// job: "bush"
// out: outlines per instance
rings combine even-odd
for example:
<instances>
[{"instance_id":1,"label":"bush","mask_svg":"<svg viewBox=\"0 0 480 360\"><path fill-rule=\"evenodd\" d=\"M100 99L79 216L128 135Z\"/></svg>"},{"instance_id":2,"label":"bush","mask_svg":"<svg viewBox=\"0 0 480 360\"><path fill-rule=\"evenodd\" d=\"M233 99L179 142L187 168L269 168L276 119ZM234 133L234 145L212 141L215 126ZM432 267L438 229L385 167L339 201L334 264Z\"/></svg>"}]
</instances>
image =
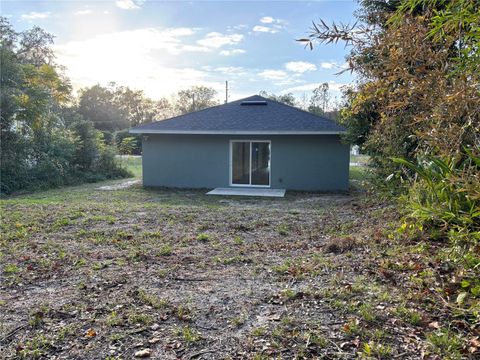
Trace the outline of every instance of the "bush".
<instances>
[{"instance_id":1,"label":"bush","mask_svg":"<svg viewBox=\"0 0 480 360\"><path fill-rule=\"evenodd\" d=\"M120 154L129 155L141 155L141 136L137 134L130 134L127 128L126 130L117 131L114 137L114 141L118 149ZM124 140L128 138L130 140Z\"/></svg>"},{"instance_id":2,"label":"bush","mask_svg":"<svg viewBox=\"0 0 480 360\"><path fill-rule=\"evenodd\" d=\"M116 153L115 147L104 144L102 133L95 129L90 121L79 120L72 123L68 131L56 131L48 135L44 134L35 139L30 139L13 132L5 133L2 139L1 164L1 176L0 191L7 194L21 190L36 190L78 184L84 182L92 182L132 176L128 171L119 164L115 157Z\"/></svg>"},{"instance_id":3,"label":"bush","mask_svg":"<svg viewBox=\"0 0 480 360\"><path fill-rule=\"evenodd\" d=\"M118 146L118 149L121 154L128 155L132 155L138 148L138 142L136 138L132 137L125 137Z\"/></svg>"},{"instance_id":4,"label":"bush","mask_svg":"<svg viewBox=\"0 0 480 360\"><path fill-rule=\"evenodd\" d=\"M105 144L110 145L114 145L114 143L115 137L113 133L108 131L101 131Z\"/></svg>"},{"instance_id":5,"label":"bush","mask_svg":"<svg viewBox=\"0 0 480 360\"><path fill-rule=\"evenodd\" d=\"M105 144L103 133L95 129L92 122L82 120L73 124L71 128L75 136L76 151L75 152L75 162L80 172L78 176L88 182L101 181L101 180L119 178L131 176L131 174L118 163L116 159L116 147Z\"/></svg>"},{"instance_id":6,"label":"bush","mask_svg":"<svg viewBox=\"0 0 480 360\"><path fill-rule=\"evenodd\" d=\"M116 158L116 149L112 146L105 146L102 150L95 169L97 173L102 174L108 179L122 178L132 176L125 168L121 167Z\"/></svg>"},{"instance_id":7,"label":"bush","mask_svg":"<svg viewBox=\"0 0 480 360\"><path fill-rule=\"evenodd\" d=\"M439 241L435 257L438 262L439 269L437 275L442 278L443 289L439 287L435 290L441 297L445 296L455 301L456 316L463 313L463 319L474 328L480 323L480 157L467 149L464 154L454 157L437 157L429 156L419 160L417 164L401 159L393 159L396 163L405 166L403 173L410 172L411 187L402 199L407 211L407 219L397 231L407 239L415 238Z\"/></svg>"},{"instance_id":8,"label":"bush","mask_svg":"<svg viewBox=\"0 0 480 360\"><path fill-rule=\"evenodd\" d=\"M401 164L410 170L414 175L411 186L406 196L403 197L409 217L421 225L435 237L444 237L452 240L457 250L461 253L476 251L480 238L480 157L467 150L464 156L460 158L444 158L428 156L422 159L416 164L403 159L395 158L394 162Z\"/></svg>"}]
</instances>

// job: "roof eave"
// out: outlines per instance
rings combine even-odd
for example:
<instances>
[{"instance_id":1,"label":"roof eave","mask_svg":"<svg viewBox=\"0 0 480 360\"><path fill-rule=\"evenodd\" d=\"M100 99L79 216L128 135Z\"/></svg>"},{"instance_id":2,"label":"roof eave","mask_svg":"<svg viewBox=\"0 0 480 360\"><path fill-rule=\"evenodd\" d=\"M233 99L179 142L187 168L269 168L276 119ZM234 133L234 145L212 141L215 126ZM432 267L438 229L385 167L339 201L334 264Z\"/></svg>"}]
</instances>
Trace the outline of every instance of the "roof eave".
<instances>
[{"instance_id":1,"label":"roof eave","mask_svg":"<svg viewBox=\"0 0 480 360\"><path fill-rule=\"evenodd\" d=\"M223 130L219 131L211 130L166 130L144 129L130 129L128 133L137 134L176 134L219 135L336 135L340 134L345 133L345 130L325 131L272 131L268 130L262 131L234 130Z\"/></svg>"}]
</instances>

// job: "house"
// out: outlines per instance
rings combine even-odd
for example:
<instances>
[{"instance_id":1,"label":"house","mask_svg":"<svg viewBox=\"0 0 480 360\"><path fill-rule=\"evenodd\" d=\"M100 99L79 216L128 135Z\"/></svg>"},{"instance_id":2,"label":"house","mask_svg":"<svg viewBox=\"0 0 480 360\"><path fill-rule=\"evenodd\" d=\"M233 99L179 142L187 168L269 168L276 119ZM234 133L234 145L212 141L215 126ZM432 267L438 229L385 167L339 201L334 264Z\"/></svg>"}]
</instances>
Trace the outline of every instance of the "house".
<instances>
[{"instance_id":1,"label":"house","mask_svg":"<svg viewBox=\"0 0 480 360\"><path fill-rule=\"evenodd\" d=\"M142 125L131 129L129 133L142 134L143 172L143 182L145 186L192 188L220 188L247 187L317 191L338 191L347 190L349 185L349 145L341 142L340 135L345 130L333 121L281 103L259 96L252 96L243 99L149 124Z\"/></svg>"}]
</instances>

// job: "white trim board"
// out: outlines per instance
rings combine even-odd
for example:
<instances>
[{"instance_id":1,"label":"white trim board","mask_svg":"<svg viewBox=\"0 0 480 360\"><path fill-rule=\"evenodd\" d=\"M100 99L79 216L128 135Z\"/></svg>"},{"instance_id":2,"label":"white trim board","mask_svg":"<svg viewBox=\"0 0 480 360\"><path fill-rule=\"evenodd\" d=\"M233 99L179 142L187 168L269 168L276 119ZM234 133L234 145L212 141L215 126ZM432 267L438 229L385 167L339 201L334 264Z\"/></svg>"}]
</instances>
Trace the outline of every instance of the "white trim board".
<instances>
[{"instance_id":1,"label":"white trim board","mask_svg":"<svg viewBox=\"0 0 480 360\"><path fill-rule=\"evenodd\" d=\"M144 130L140 129L130 129L128 133L137 134L178 134L219 135L335 135L344 133L346 131L259 131L237 130L221 130L217 131L213 130L160 130L148 129Z\"/></svg>"},{"instance_id":2,"label":"white trim board","mask_svg":"<svg viewBox=\"0 0 480 360\"><path fill-rule=\"evenodd\" d=\"M208 195L234 196L247 196L268 197L284 197L286 190L284 189L257 188L247 187L249 188L241 188L238 187L234 188L216 188L206 193Z\"/></svg>"}]
</instances>

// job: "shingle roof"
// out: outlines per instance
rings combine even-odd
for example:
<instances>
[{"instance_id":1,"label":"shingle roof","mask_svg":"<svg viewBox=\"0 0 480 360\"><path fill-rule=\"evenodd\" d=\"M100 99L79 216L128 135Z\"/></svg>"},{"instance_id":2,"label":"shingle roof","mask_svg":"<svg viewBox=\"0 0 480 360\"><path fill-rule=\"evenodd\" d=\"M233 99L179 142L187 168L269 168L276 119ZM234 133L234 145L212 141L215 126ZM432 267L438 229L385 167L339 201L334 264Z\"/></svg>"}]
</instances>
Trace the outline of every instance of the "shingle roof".
<instances>
[{"instance_id":1,"label":"shingle roof","mask_svg":"<svg viewBox=\"0 0 480 360\"><path fill-rule=\"evenodd\" d=\"M136 127L131 129L130 133L169 133L192 134L330 134L336 134L345 131L343 127L331 120L276 101L256 95L221 105ZM266 104L246 104L248 102L266 102Z\"/></svg>"}]
</instances>

